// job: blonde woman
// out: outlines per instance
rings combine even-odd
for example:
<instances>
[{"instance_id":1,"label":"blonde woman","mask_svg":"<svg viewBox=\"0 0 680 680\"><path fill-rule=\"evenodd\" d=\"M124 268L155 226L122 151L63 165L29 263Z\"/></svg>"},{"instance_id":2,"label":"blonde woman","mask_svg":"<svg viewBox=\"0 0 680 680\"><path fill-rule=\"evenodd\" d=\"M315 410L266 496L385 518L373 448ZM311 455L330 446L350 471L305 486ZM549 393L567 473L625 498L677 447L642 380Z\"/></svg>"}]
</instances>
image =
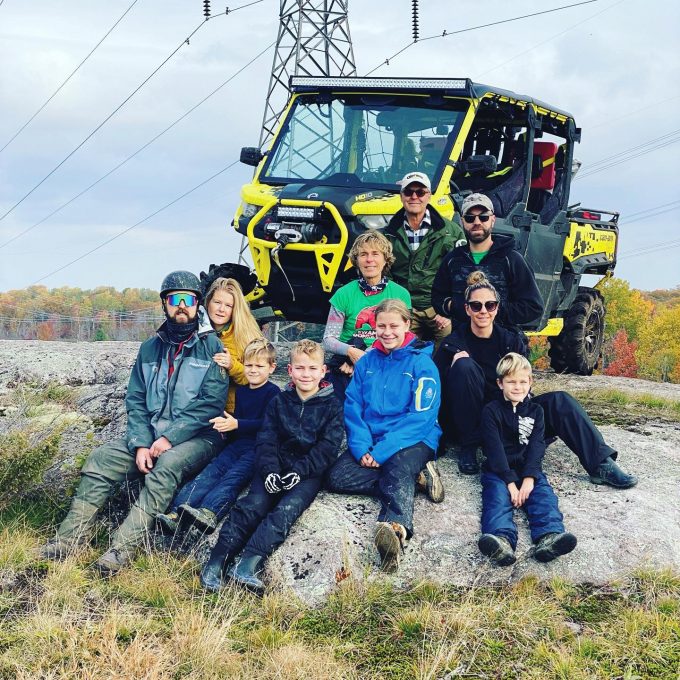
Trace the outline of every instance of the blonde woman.
<instances>
[{"instance_id":1,"label":"blonde woman","mask_svg":"<svg viewBox=\"0 0 680 680\"><path fill-rule=\"evenodd\" d=\"M206 295L205 306L211 324L223 345L224 351L214 355L215 362L229 372L230 383L226 406L226 411L232 413L235 406L235 393L237 385L247 385L243 362L244 351L247 345L253 340L262 338L262 334L245 298L240 285L235 279L220 277L212 283Z\"/></svg>"}]
</instances>

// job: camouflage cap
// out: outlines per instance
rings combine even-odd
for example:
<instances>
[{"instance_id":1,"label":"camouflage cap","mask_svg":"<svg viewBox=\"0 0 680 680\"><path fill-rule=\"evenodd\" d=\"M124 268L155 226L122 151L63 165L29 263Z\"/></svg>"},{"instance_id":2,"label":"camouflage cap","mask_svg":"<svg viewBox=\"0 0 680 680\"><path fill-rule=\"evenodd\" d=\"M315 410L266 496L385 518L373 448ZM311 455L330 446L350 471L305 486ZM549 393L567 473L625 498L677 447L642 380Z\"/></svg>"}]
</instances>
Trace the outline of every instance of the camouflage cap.
<instances>
[{"instance_id":1,"label":"camouflage cap","mask_svg":"<svg viewBox=\"0 0 680 680\"><path fill-rule=\"evenodd\" d=\"M461 208L461 214L465 214L472 208L477 206L482 207L494 214L494 207L490 198L483 194L479 193L474 193L464 198Z\"/></svg>"}]
</instances>

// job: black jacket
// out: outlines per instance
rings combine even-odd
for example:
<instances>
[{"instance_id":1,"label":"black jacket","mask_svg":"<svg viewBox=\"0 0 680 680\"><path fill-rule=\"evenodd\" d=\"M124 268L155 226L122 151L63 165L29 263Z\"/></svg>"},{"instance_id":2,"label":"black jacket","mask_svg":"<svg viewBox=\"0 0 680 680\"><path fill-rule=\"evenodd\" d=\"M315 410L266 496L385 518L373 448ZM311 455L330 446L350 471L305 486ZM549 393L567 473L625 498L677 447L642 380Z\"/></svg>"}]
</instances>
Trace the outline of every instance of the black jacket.
<instances>
[{"instance_id":1,"label":"black jacket","mask_svg":"<svg viewBox=\"0 0 680 680\"><path fill-rule=\"evenodd\" d=\"M304 401L300 399L294 387L290 386L272 399L267 408L256 442L256 451L260 476L264 479L271 473L285 474L289 472L296 472L302 480L322 476L326 470L336 459L344 434L342 406L333 393L332 385L322 382L322 387L315 395Z\"/></svg>"},{"instance_id":2,"label":"black jacket","mask_svg":"<svg viewBox=\"0 0 680 680\"><path fill-rule=\"evenodd\" d=\"M484 405L481 423L482 428L483 450L485 456L484 469L497 475L507 484L520 482L525 477L537 478L541 473L541 463L545 452L544 433L544 414L540 405L526 399L514 408L509 401L499 399Z\"/></svg>"},{"instance_id":3,"label":"black jacket","mask_svg":"<svg viewBox=\"0 0 680 680\"><path fill-rule=\"evenodd\" d=\"M437 313L452 318L454 326L468 321L464 304L464 295L469 274L478 270L484 272L491 283L496 288L501 300L497 318L497 322L505 326L530 325L541 317L543 310L543 302L531 269L521 254L516 250L514 237L501 234L494 234L492 247L479 265L475 264L470 252L468 244L456 247L445 256L435 277L432 289L432 304Z\"/></svg>"},{"instance_id":4,"label":"black jacket","mask_svg":"<svg viewBox=\"0 0 680 680\"><path fill-rule=\"evenodd\" d=\"M434 361L439 372L442 384L445 384L447 371L451 365L454 355L460 351L467 351L472 358L480 364L486 376L486 394L494 397L499 391L495 379L495 371L497 362L508 352L515 352L528 357L528 351L523 333L506 329L494 323L493 333L498 338L502 353L496 358L493 364L484 365L471 353L468 339L471 333L469 322L459 326L443 340L434 357Z\"/></svg>"}]
</instances>

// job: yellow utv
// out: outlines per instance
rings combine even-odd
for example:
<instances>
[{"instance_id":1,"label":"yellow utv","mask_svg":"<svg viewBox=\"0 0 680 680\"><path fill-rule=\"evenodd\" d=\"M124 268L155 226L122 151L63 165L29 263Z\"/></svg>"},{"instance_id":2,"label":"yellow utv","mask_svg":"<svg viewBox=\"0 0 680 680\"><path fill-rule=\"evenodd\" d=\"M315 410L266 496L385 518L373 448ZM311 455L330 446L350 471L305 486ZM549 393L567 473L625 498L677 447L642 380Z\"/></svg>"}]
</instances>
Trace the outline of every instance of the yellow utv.
<instances>
[{"instance_id":1,"label":"yellow utv","mask_svg":"<svg viewBox=\"0 0 680 680\"><path fill-rule=\"evenodd\" d=\"M448 79L293 77L290 82L291 97L269 149L247 147L241 150L241 162L257 167L252 181L244 186L232 226L247 240L255 271L238 264L212 265L204 280L227 274L240 280L256 313L299 321L325 323L329 298L337 288L356 277L347 256L354 239L366 229L383 229L400 206L398 181L409 171L422 171L432 179L432 203L443 216L459 220L459 207L466 194L479 191L489 195L497 211L495 231L514 235L517 247L533 269L545 306L543 317L524 331L549 337L552 368L561 372L591 374L600 357L605 317L604 301L598 289L579 285L585 273L608 277L615 267L618 238L618 213L569 205L570 185L575 167L574 147L581 134L571 114L536 99L462 78Z\"/></svg>"}]
</instances>

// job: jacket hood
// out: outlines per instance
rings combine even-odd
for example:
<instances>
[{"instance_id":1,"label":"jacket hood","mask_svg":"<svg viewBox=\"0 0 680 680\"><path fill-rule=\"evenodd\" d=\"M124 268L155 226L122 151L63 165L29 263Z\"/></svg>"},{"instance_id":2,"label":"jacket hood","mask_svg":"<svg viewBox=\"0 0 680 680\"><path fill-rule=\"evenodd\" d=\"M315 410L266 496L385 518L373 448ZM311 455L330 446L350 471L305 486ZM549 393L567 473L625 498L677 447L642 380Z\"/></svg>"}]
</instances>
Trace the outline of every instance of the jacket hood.
<instances>
[{"instance_id":1,"label":"jacket hood","mask_svg":"<svg viewBox=\"0 0 680 680\"><path fill-rule=\"evenodd\" d=\"M492 237L493 243L488 253L497 253L506 252L515 249L515 238L510 235L494 233L492 231ZM469 251L469 243L463 246L465 249Z\"/></svg>"},{"instance_id":2,"label":"jacket hood","mask_svg":"<svg viewBox=\"0 0 680 680\"><path fill-rule=\"evenodd\" d=\"M413 353L423 353L432 356L433 350L433 343L426 341L422 341L414 334L410 331L408 331L405 336L404 342L401 347L398 348L389 352L385 349L380 340L376 340L372 346L372 349L376 349L385 355L390 354L398 356L402 354Z\"/></svg>"},{"instance_id":3,"label":"jacket hood","mask_svg":"<svg viewBox=\"0 0 680 680\"><path fill-rule=\"evenodd\" d=\"M201 305L198 310L198 327L197 334L201 336L214 331L211 323L206 309Z\"/></svg>"},{"instance_id":4,"label":"jacket hood","mask_svg":"<svg viewBox=\"0 0 680 680\"><path fill-rule=\"evenodd\" d=\"M405 218L405 210L403 207L395 213L385 229L385 233L394 236L402 226ZM428 204L427 207L430 213L432 229L437 230L444 228L445 224L444 218L443 218L432 204Z\"/></svg>"},{"instance_id":5,"label":"jacket hood","mask_svg":"<svg viewBox=\"0 0 680 680\"><path fill-rule=\"evenodd\" d=\"M332 383L323 378L319 384L319 391L317 392L311 397L305 401L305 403L318 398L326 398L334 393L334 389ZM284 393L288 394L296 399L300 400L299 396L296 391L295 384L290 380L284 388Z\"/></svg>"}]
</instances>

